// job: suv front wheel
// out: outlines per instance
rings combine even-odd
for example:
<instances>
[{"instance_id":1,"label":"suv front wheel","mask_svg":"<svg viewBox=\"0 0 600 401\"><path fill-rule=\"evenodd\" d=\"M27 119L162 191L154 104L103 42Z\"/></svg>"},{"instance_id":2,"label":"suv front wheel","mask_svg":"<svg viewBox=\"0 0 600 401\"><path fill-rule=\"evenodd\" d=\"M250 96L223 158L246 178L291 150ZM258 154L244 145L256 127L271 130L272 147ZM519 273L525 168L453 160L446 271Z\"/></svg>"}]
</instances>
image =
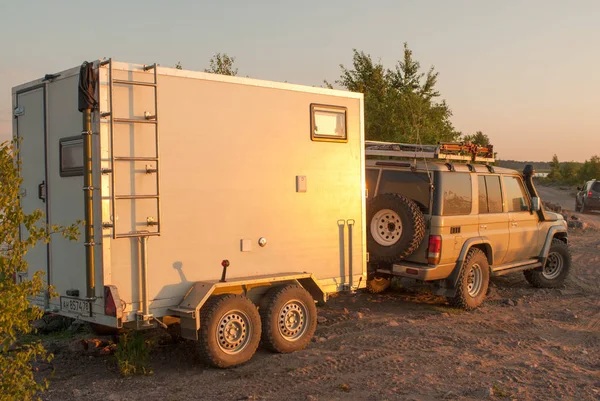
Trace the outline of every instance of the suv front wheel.
<instances>
[{"instance_id":1,"label":"suv front wheel","mask_svg":"<svg viewBox=\"0 0 600 401\"><path fill-rule=\"evenodd\" d=\"M556 288L562 286L569 272L571 265L571 256L567 244L559 239L554 238L552 241L546 261L543 267L525 271L524 274L527 281L533 286L539 288Z\"/></svg>"},{"instance_id":2,"label":"suv front wheel","mask_svg":"<svg viewBox=\"0 0 600 401\"><path fill-rule=\"evenodd\" d=\"M481 305L485 298L489 284L490 273L488 260L486 255L478 248L472 248L469 251L463 263L456 287L457 292L454 297L449 299L450 304L466 310L471 310L476 308Z\"/></svg>"}]
</instances>

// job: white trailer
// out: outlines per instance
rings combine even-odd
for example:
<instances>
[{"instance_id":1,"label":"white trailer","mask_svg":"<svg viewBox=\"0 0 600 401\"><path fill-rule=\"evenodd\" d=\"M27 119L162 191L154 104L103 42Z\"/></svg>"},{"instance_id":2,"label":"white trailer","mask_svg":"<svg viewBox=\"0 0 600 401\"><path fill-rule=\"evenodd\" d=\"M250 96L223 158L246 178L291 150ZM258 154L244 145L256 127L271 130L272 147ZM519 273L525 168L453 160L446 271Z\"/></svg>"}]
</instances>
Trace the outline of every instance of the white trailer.
<instances>
[{"instance_id":1,"label":"white trailer","mask_svg":"<svg viewBox=\"0 0 600 401\"><path fill-rule=\"evenodd\" d=\"M363 99L362 94L146 65L130 64L103 59L57 73L13 88L14 136L21 140L19 157L22 163L22 206L27 213L39 208L45 212L47 223L67 225L83 219L82 238L77 242L55 237L49 244L40 244L27 254L29 270L22 280L42 270L60 297L50 298L45 294L34 302L46 310L104 326L142 328L163 325L164 316L180 318L182 336L198 341L201 352L211 364L223 367L247 361L256 349L261 333L269 348L284 353L305 347L316 326L315 300L325 302L329 293L364 287L366 278L364 143Z\"/></svg>"}]
</instances>

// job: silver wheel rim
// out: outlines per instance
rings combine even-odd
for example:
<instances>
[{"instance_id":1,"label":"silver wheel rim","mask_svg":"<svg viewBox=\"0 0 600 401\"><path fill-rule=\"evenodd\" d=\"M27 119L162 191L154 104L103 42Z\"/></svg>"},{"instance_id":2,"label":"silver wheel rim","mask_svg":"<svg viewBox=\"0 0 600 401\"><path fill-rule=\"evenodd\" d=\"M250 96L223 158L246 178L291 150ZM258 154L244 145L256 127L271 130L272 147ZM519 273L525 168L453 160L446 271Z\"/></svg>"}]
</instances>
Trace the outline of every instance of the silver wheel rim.
<instances>
[{"instance_id":1,"label":"silver wheel rim","mask_svg":"<svg viewBox=\"0 0 600 401\"><path fill-rule=\"evenodd\" d=\"M400 239L402 232L402 225L401 220L398 214L392 210L388 209L382 209L373 216L370 226L373 238L379 245L386 246L390 246L396 244Z\"/></svg>"},{"instance_id":2,"label":"silver wheel rim","mask_svg":"<svg viewBox=\"0 0 600 401\"><path fill-rule=\"evenodd\" d=\"M233 310L227 312L220 320L216 330L217 343L222 351L228 354L236 354L242 351L247 345L250 339L252 328L251 322L247 314L239 310Z\"/></svg>"},{"instance_id":3,"label":"silver wheel rim","mask_svg":"<svg viewBox=\"0 0 600 401\"><path fill-rule=\"evenodd\" d=\"M308 314L306 306L300 301L295 299L287 302L280 310L278 316L278 324L279 332L284 339L291 342L298 340L303 336L307 328L307 316Z\"/></svg>"},{"instance_id":4,"label":"silver wheel rim","mask_svg":"<svg viewBox=\"0 0 600 401\"><path fill-rule=\"evenodd\" d=\"M562 255L557 252L553 252L548 255L547 260L543 269L542 273L545 278L550 280L558 277L561 273L563 269L564 263Z\"/></svg>"},{"instance_id":5,"label":"silver wheel rim","mask_svg":"<svg viewBox=\"0 0 600 401\"><path fill-rule=\"evenodd\" d=\"M474 264L471 268L468 274L467 281L467 286L468 292L471 297L476 297L480 293L483 283L483 274L481 268L478 264Z\"/></svg>"}]
</instances>

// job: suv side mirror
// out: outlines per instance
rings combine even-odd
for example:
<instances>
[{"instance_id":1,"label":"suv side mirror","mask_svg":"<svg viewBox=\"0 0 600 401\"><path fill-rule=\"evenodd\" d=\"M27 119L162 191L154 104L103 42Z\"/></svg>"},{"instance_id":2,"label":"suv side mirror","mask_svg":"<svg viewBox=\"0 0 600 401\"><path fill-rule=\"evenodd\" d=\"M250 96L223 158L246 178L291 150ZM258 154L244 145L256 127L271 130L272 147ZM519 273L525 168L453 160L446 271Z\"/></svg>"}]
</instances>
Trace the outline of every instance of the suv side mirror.
<instances>
[{"instance_id":1,"label":"suv side mirror","mask_svg":"<svg viewBox=\"0 0 600 401\"><path fill-rule=\"evenodd\" d=\"M539 197L533 197L532 200L532 210L533 212L537 212L540 211L541 207L541 202Z\"/></svg>"}]
</instances>

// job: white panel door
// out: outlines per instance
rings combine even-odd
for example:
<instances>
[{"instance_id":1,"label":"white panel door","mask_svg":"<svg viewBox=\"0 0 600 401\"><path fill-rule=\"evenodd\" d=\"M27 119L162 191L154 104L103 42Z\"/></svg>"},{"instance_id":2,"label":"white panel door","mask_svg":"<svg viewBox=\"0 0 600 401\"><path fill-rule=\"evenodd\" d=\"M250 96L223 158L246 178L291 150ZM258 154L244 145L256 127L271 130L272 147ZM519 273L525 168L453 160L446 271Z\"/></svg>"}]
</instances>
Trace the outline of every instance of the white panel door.
<instances>
[{"instance_id":1,"label":"white panel door","mask_svg":"<svg viewBox=\"0 0 600 401\"><path fill-rule=\"evenodd\" d=\"M17 95L17 106L20 110L20 114L17 118L17 135L21 141L19 151L19 158L21 162L21 176L23 180L21 187L21 205L24 213L29 214L39 209L46 215L47 211L45 196L46 174L45 127L45 111L44 88L37 88ZM35 247L27 252L25 259L28 264L28 278L32 277L36 272L40 271L44 273L44 281L47 282L48 274L48 245L42 242L38 242ZM23 225L20 232L23 239L28 238L28 232ZM47 221L45 216L43 222Z\"/></svg>"}]
</instances>

